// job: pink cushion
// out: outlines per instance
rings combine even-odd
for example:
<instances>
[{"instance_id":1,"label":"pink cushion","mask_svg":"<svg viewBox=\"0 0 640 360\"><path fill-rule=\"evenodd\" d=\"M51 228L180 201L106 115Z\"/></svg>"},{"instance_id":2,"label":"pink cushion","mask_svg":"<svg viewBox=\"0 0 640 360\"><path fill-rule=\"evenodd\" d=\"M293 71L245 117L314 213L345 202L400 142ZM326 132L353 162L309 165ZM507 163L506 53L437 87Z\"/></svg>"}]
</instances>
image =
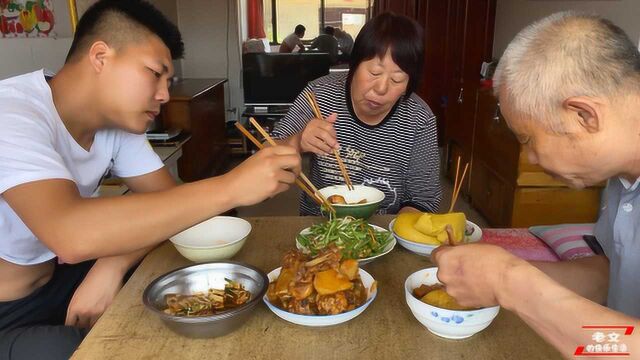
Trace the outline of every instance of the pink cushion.
<instances>
[{"instance_id":1,"label":"pink cushion","mask_svg":"<svg viewBox=\"0 0 640 360\"><path fill-rule=\"evenodd\" d=\"M544 226L536 226L528 228L530 232L545 242L558 256L561 260L570 260L595 255L594 253L584 240L582 235L593 235L593 230L594 224L562 224L564 225Z\"/></svg>"},{"instance_id":2,"label":"pink cushion","mask_svg":"<svg viewBox=\"0 0 640 360\"><path fill-rule=\"evenodd\" d=\"M530 261L558 261L559 259L553 250L542 241L533 235L525 228L510 228L506 229L483 229L483 235L481 242L500 246L515 255L523 259Z\"/></svg>"}]
</instances>

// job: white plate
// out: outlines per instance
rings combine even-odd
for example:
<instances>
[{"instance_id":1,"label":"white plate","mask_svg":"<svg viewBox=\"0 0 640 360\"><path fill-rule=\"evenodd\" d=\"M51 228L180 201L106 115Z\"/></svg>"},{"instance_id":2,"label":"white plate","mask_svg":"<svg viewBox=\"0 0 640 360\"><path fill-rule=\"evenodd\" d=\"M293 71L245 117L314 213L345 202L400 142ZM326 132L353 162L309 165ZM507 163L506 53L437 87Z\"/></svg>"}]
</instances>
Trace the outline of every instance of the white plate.
<instances>
[{"instance_id":1,"label":"white plate","mask_svg":"<svg viewBox=\"0 0 640 360\"><path fill-rule=\"evenodd\" d=\"M359 265L364 265L371 262L375 259L387 254L392 251L396 244L396 239L392 233L393 232L389 232L389 237L392 237L391 241L387 245L384 249L382 253L372 256L360 259L357 259ZM301 244L300 244L296 236L296 247L304 253L308 253L308 249ZM372 224L368 224L371 226L377 231L388 231L383 228ZM304 234L309 233L310 227L301 230L300 234Z\"/></svg>"},{"instance_id":2,"label":"white plate","mask_svg":"<svg viewBox=\"0 0 640 360\"><path fill-rule=\"evenodd\" d=\"M373 293L369 292L375 280L371 275L362 269L359 269L359 274L363 284L369 293L367 301L359 307L353 310L343 313L335 315L303 315L291 313L281 309L270 303L266 294L263 296L263 300L270 310L279 317L289 322L303 326L316 327L325 327L340 324L348 321L360 315L373 301L377 295L377 288ZM268 274L269 281L270 283L276 280L280 273L281 266Z\"/></svg>"},{"instance_id":3,"label":"white plate","mask_svg":"<svg viewBox=\"0 0 640 360\"><path fill-rule=\"evenodd\" d=\"M396 234L393 230L393 226L396 219L394 218L389 225L389 229L395 238L401 246L410 251L422 256L430 256L431 252L441 245L432 245L411 241L403 238ZM467 227L473 228L473 232L469 235L465 235L465 242L468 243L475 242L479 241L482 237L482 231L480 227L474 223L467 220L466 223Z\"/></svg>"}]
</instances>

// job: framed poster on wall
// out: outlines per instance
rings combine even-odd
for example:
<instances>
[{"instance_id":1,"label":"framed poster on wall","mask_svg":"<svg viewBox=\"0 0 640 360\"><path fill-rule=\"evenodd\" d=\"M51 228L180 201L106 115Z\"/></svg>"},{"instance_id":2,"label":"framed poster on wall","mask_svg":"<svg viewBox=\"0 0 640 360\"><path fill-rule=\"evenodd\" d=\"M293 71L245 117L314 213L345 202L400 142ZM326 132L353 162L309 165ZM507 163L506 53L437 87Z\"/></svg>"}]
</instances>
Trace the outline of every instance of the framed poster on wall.
<instances>
[{"instance_id":1,"label":"framed poster on wall","mask_svg":"<svg viewBox=\"0 0 640 360\"><path fill-rule=\"evenodd\" d=\"M54 14L52 0L0 0L0 29L1 37L5 38L20 37L55 37L56 17Z\"/></svg>"}]
</instances>

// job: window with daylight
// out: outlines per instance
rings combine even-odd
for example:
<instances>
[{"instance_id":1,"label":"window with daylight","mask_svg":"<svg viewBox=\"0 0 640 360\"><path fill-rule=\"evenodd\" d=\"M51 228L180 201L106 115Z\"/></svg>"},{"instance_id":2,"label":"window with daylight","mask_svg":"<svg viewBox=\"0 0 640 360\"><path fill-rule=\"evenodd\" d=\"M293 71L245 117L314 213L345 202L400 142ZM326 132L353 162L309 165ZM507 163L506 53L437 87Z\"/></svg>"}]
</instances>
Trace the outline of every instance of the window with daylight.
<instances>
[{"instance_id":1,"label":"window with daylight","mask_svg":"<svg viewBox=\"0 0 640 360\"><path fill-rule=\"evenodd\" d=\"M369 18L372 0L264 0L264 13L265 31L270 42L279 44L287 36L293 32L296 25L301 24L306 28L304 40L311 40L318 36L326 25L342 29L351 35L354 39Z\"/></svg>"}]
</instances>

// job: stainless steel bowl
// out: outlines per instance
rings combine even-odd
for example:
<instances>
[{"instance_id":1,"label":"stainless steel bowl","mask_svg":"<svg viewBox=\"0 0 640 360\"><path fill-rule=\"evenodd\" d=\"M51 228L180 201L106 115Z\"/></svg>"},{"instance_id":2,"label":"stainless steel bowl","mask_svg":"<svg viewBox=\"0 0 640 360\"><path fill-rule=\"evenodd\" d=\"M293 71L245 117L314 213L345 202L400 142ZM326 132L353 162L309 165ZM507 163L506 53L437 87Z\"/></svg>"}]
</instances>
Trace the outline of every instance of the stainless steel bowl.
<instances>
[{"instance_id":1,"label":"stainless steel bowl","mask_svg":"<svg viewBox=\"0 0 640 360\"><path fill-rule=\"evenodd\" d=\"M201 263L180 268L160 276L148 285L143 294L143 302L148 309L157 315L173 331L184 336L194 338L204 338L222 336L235 330L245 323L254 307L259 303L266 292L269 284L267 275L262 271L250 265L232 261L221 261L215 262ZM192 317L175 316L164 313L166 306L165 295L173 293L184 294L192 294L198 292L206 292L211 288L224 289L225 277L242 284L251 294L251 299L244 305L212 316Z\"/></svg>"}]
</instances>

